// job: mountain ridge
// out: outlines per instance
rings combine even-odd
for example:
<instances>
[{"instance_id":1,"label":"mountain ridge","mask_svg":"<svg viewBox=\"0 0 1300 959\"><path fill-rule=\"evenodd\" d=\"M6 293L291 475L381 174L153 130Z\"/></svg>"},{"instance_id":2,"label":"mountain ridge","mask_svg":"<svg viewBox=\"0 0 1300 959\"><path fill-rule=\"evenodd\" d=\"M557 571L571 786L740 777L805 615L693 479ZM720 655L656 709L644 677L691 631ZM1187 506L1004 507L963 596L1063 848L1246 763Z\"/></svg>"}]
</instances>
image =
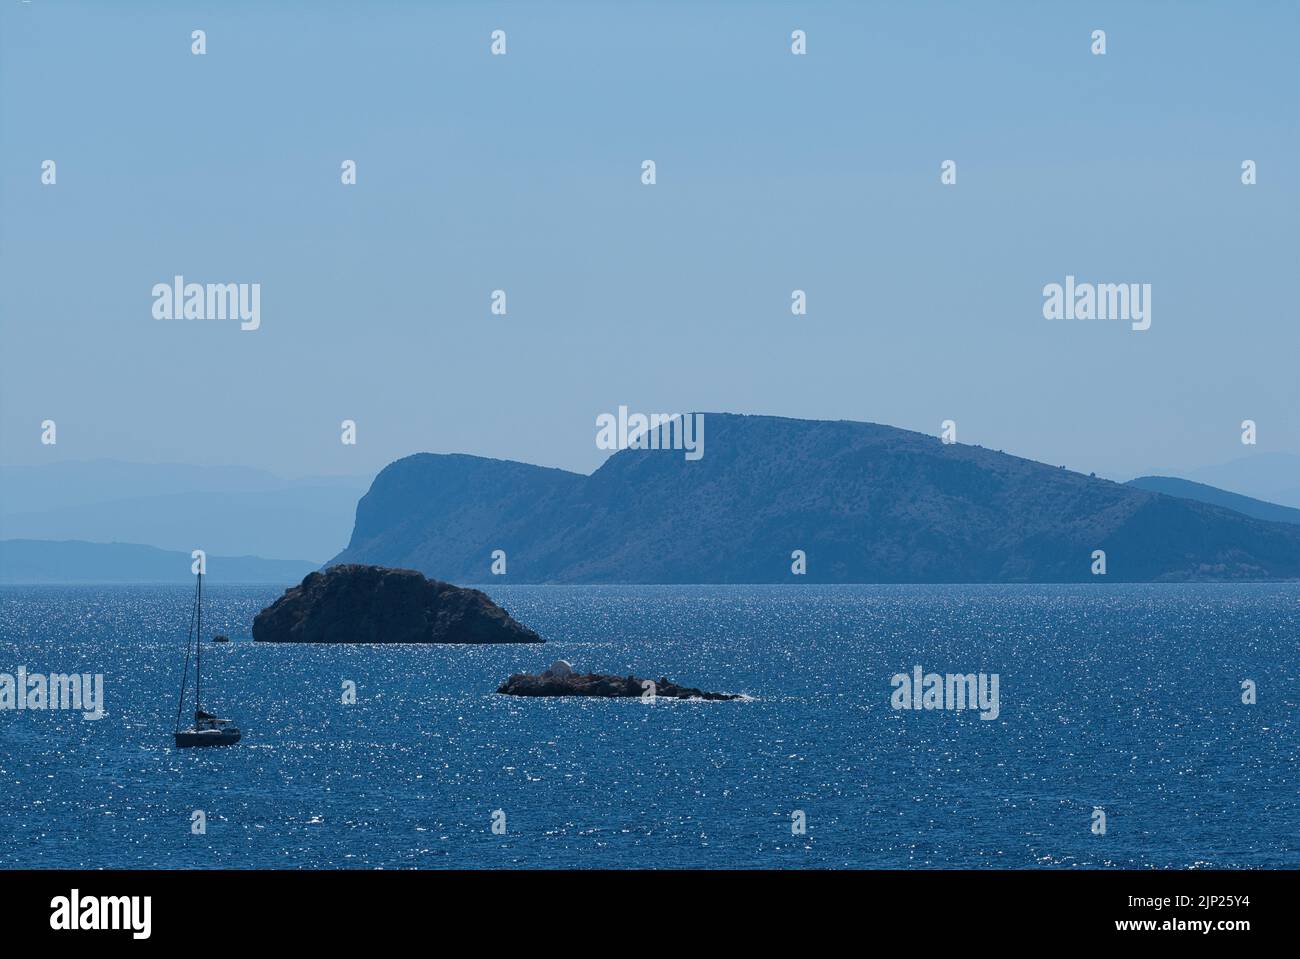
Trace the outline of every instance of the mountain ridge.
<instances>
[{"instance_id":1,"label":"mountain ridge","mask_svg":"<svg viewBox=\"0 0 1300 959\"><path fill-rule=\"evenodd\" d=\"M688 463L680 451L619 450L589 476L505 460L422 452L396 461L381 471L361 500L349 546L331 561L406 567L452 582L483 582L489 577L492 551L505 550L508 566L503 582L566 583L985 582L1300 580L1300 529L1244 516L1228 509L1138 489L976 446L942 443L937 437L878 424L707 413L705 457ZM1090 573L1094 549L1107 552L1107 576ZM791 575L792 551L806 552L807 574Z\"/></svg>"},{"instance_id":2,"label":"mountain ridge","mask_svg":"<svg viewBox=\"0 0 1300 959\"><path fill-rule=\"evenodd\" d=\"M1172 476L1142 476L1129 481L1125 485L1167 495L1221 506L1242 514L1267 521L1294 524L1300 524L1300 509L1271 502L1221 489L1211 485Z\"/></svg>"}]
</instances>

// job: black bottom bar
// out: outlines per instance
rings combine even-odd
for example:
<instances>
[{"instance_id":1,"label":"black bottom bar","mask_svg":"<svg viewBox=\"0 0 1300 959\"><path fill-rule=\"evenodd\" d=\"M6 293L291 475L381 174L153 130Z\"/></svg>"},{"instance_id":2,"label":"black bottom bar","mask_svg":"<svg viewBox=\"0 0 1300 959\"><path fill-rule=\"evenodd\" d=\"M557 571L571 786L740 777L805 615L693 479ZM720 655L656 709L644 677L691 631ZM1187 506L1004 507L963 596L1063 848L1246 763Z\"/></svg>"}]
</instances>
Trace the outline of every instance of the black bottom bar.
<instances>
[{"instance_id":1,"label":"black bottom bar","mask_svg":"<svg viewBox=\"0 0 1300 959\"><path fill-rule=\"evenodd\" d=\"M133 940L199 945L209 954L214 946L267 942L335 947L451 930L486 943L526 942L541 931L565 937L583 929L592 949L605 951L600 930L617 935L617 948L659 947L688 932L724 943L768 930L843 930L871 941L940 942L954 936L966 942L1042 944L1044 935L1067 941L1201 941L1229 947L1263 931L1278 935L1286 925L1281 915L1295 872L986 871L808 872L787 871L485 872L46 871L0 872L0 922L7 944L29 940ZM115 924L118 929L71 928Z\"/></svg>"}]
</instances>

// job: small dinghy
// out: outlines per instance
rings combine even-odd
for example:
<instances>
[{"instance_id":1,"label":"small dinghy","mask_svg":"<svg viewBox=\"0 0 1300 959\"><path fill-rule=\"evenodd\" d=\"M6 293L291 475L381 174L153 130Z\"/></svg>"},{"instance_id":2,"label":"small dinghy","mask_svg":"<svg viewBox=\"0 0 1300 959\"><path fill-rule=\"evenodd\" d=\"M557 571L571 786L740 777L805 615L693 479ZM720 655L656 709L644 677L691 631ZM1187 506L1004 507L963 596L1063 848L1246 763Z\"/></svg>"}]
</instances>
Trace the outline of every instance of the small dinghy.
<instances>
[{"instance_id":1,"label":"small dinghy","mask_svg":"<svg viewBox=\"0 0 1300 959\"><path fill-rule=\"evenodd\" d=\"M232 724L232 720L218 718L215 714L204 711L201 706L202 684L202 575L201 566L197 576L195 600L191 620L191 628L187 638L185 667L178 706L174 735L176 747L198 747L231 745L240 741L241 735L240 730ZM192 728L180 729L181 716L185 707L191 652L195 663L195 703L194 722ZM214 641L226 641L226 636L214 637Z\"/></svg>"},{"instance_id":2,"label":"small dinghy","mask_svg":"<svg viewBox=\"0 0 1300 959\"><path fill-rule=\"evenodd\" d=\"M223 634L217 634L213 636L213 643L225 643L229 642L229 637Z\"/></svg>"}]
</instances>

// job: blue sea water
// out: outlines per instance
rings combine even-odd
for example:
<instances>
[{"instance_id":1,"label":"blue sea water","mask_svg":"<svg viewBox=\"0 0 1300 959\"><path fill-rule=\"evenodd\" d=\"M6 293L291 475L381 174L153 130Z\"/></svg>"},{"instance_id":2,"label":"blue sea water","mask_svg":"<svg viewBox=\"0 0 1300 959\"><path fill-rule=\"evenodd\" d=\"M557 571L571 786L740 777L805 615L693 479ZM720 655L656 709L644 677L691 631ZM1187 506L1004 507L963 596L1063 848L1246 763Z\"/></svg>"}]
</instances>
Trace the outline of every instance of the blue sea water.
<instances>
[{"instance_id":1,"label":"blue sea water","mask_svg":"<svg viewBox=\"0 0 1300 959\"><path fill-rule=\"evenodd\" d=\"M1203 586L499 587L489 594L550 641L544 646L311 646L254 644L248 632L255 612L279 596L279 588L218 586L207 589L207 622L233 642L205 648L207 704L238 721L245 738L234 748L176 751L171 742L191 592L188 587L9 587L0 589L0 672L103 673L108 714L96 722L68 712L0 711L0 867L1275 867L1300 865L1300 814L1296 708L1300 698L1300 587L1293 585ZM558 657L584 669L659 678L753 697L739 702L520 699L493 692L508 673L539 670ZM985 722L974 712L893 710L890 677L917 665L928 671L999 673L999 717ZM1255 706L1240 702L1246 678L1259 687ZM1106 812L1106 834L1092 834L1094 806ZM356 704L341 703L344 680L357 684ZM206 834L190 832L195 810L206 814ZM495 810L505 814L506 834L491 831ZM806 816L806 833L791 832L796 809Z\"/></svg>"}]
</instances>

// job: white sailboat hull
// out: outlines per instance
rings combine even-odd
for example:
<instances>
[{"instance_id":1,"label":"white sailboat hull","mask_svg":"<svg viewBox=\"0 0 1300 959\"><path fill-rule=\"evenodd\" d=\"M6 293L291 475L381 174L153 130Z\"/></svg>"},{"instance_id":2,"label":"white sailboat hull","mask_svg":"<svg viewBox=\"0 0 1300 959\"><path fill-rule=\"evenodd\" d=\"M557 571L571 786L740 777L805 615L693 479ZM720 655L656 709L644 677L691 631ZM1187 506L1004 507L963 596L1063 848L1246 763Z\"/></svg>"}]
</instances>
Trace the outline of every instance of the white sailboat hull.
<instances>
[{"instance_id":1,"label":"white sailboat hull","mask_svg":"<svg viewBox=\"0 0 1300 959\"><path fill-rule=\"evenodd\" d=\"M238 728L228 728L224 729L195 729L175 731L175 744L178 748L189 747L202 747L232 745L240 740L241 734Z\"/></svg>"}]
</instances>

